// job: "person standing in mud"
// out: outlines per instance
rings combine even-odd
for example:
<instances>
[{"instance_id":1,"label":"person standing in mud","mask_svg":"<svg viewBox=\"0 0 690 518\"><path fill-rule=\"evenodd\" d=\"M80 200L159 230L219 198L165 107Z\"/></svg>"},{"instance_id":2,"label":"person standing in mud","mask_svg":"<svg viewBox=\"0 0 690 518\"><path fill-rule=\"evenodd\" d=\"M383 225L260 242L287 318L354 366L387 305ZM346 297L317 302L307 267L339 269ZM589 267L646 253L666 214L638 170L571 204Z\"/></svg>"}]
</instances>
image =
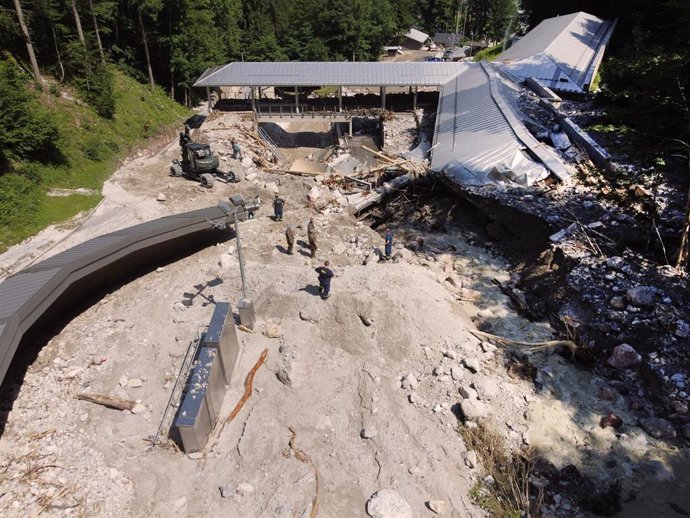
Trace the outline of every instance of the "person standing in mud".
<instances>
[{"instance_id":1,"label":"person standing in mud","mask_svg":"<svg viewBox=\"0 0 690 518\"><path fill-rule=\"evenodd\" d=\"M318 267L315 269L318 274L319 286L319 292L323 300L326 300L330 295L330 286L331 280L334 275L333 271L329 267L329 261L325 260L323 266Z\"/></svg>"},{"instance_id":2,"label":"person standing in mud","mask_svg":"<svg viewBox=\"0 0 690 518\"><path fill-rule=\"evenodd\" d=\"M311 218L307 226L309 247L311 253L311 257L314 258L317 250L318 249L317 244L317 236L313 217Z\"/></svg>"},{"instance_id":3,"label":"person standing in mud","mask_svg":"<svg viewBox=\"0 0 690 518\"><path fill-rule=\"evenodd\" d=\"M287 242L287 251L288 255L293 255L293 250L295 241L295 237L294 232L292 226L288 226L285 233Z\"/></svg>"},{"instance_id":4,"label":"person standing in mud","mask_svg":"<svg viewBox=\"0 0 690 518\"><path fill-rule=\"evenodd\" d=\"M389 226L386 231L385 240L385 257L387 260L391 258L392 253L393 235L392 229Z\"/></svg>"}]
</instances>

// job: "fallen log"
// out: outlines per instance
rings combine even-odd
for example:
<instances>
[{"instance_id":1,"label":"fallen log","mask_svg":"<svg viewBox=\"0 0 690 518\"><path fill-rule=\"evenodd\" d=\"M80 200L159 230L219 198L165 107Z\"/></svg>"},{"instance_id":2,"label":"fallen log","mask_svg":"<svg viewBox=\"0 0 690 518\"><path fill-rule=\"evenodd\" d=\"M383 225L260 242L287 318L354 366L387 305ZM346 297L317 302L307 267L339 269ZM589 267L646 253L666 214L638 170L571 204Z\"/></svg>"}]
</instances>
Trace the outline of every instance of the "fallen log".
<instances>
[{"instance_id":1,"label":"fallen log","mask_svg":"<svg viewBox=\"0 0 690 518\"><path fill-rule=\"evenodd\" d=\"M355 212L358 213L374 205L379 203L388 195L393 192L401 189L407 186L415 176L411 173L407 173L381 185L381 186L370 192L363 193L357 197L352 197L348 199Z\"/></svg>"},{"instance_id":2,"label":"fallen log","mask_svg":"<svg viewBox=\"0 0 690 518\"><path fill-rule=\"evenodd\" d=\"M132 410L136 405L135 401L121 399L113 396L95 393L81 393L76 396L76 399L88 401L97 404L110 408L121 410Z\"/></svg>"}]
</instances>

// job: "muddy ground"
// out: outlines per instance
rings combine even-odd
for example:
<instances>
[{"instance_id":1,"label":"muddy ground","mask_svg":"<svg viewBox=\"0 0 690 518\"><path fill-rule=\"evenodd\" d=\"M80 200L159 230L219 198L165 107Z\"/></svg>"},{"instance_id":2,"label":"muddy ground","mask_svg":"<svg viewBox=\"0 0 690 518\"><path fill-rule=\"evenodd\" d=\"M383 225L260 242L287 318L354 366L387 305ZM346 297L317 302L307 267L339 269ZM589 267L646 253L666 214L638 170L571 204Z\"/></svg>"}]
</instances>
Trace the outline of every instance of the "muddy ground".
<instances>
[{"instance_id":1,"label":"muddy ground","mask_svg":"<svg viewBox=\"0 0 690 518\"><path fill-rule=\"evenodd\" d=\"M319 178L266 173L251 161L251 141L241 140L247 156L243 162L230 158L229 139L251 123L242 113L214 113L194 136L209 141L220 156L223 169L235 171L241 182L205 189L190 181L166 176L170 162L178 153L177 141L128 160L104 187L104 202L67 229L50 228L0 257L0 265L9 273L93 237L157 217L211 205L233 193L270 200L276 190L287 200L285 222L273 222L266 202L257 218L244 224L242 235L249 283L259 322L256 334L239 332L244 348L238 376L226 395L221 415L228 415L242 394L244 377L266 347L269 359L257 374L250 399L203 455L185 456L170 441L151 447L185 351L212 315L214 301L238 301L240 286L234 241L223 242L176 261L161 256L160 267L133 275L133 279L79 306L76 315L30 345L39 356L18 366L3 387L3 431L0 440L0 508L5 516L317 516L332 517L367 516L367 501L383 489L414 516L436 516L431 506L451 517L487 516L469 497L476 484L490 485L483 467L460 439L459 427L485 425L501 435L509 452L533 446L542 460L531 480L533 496L544 489L543 516L587 516L595 512L628 516L680 516L689 511L687 450L679 438L655 434L633 402L646 399L624 369L617 380L609 371L586 368L566 349L551 346L534 352L524 345L506 345L472 333L480 330L521 342L541 342L561 337L544 315L522 315L500 286L516 286L520 258L507 254L485 214L438 182L419 186L362 221L341 210L315 211L306 197ZM74 398L83 391L106 393L140 402L136 413L115 411ZM315 267L327 258L334 266L333 295L325 302L318 297ZM395 234L394 261L380 261L375 250L383 247L382 231L389 224ZM313 260L306 251L306 221L314 216L319 233L319 251ZM298 246L294 256L285 254L284 230L289 223L297 228ZM600 424L609 413L622 419L618 429ZM398 131L404 135L415 118L410 116Z\"/></svg>"}]
</instances>

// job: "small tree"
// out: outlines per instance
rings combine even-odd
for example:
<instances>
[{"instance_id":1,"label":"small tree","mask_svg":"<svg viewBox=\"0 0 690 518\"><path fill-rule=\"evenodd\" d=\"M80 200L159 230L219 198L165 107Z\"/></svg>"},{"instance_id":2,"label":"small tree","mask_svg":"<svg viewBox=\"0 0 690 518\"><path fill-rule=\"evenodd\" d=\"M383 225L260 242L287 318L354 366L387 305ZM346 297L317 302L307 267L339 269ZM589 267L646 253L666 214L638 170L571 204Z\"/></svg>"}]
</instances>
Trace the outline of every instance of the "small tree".
<instances>
[{"instance_id":1,"label":"small tree","mask_svg":"<svg viewBox=\"0 0 690 518\"><path fill-rule=\"evenodd\" d=\"M689 242L688 238L690 231L690 185L689 187L686 202L684 225L682 231L680 244L675 267L679 269L687 266L689 253ZM676 77L688 126L688 133L690 136L690 108L680 78ZM688 169L688 180L690 183L690 143L679 139L673 139L677 142L685 149Z\"/></svg>"}]
</instances>

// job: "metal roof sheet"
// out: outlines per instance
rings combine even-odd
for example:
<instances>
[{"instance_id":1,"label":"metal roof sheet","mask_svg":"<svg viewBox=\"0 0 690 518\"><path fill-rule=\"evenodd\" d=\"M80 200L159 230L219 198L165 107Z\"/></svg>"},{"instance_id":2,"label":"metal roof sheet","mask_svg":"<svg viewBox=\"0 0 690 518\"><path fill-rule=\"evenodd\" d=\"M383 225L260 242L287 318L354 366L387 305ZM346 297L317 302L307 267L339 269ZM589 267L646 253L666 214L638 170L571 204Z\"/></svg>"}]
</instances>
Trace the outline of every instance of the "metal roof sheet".
<instances>
[{"instance_id":1,"label":"metal roof sheet","mask_svg":"<svg viewBox=\"0 0 690 518\"><path fill-rule=\"evenodd\" d=\"M536 73L533 68L538 65L538 61L532 61L523 67L512 68L510 72L524 79L528 77L536 77L543 79L555 74L551 69L555 65L581 89L588 85L587 78L591 81L592 69L597 67L603 55L600 49L608 43L614 24L587 13L579 12L544 20L511 47L496 58L496 63L518 63L542 54L551 58L552 62L540 61L548 70ZM565 83L563 88L559 88L557 83L556 89L573 90ZM522 75L529 73L534 75Z\"/></svg>"},{"instance_id":2,"label":"metal roof sheet","mask_svg":"<svg viewBox=\"0 0 690 518\"><path fill-rule=\"evenodd\" d=\"M61 269L59 266L53 268L30 272L23 271L8 278L0 285L0 321L7 320L29 300L41 290L47 282L51 280Z\"/></svg>"},{"instance_id":3,"label":"metal roof sheet","mask_svg":"<svg viewBox=\"0 0 690 518\"><path fill-rule=\"evenodd\" d=\"M443 171L457 182L465 184L478 184L493 183L489 175L495 166L502 166L533 179L543 178L549 173L544 166L530 159L521 151L526 147L534 152L539 143L529 134L502 98L496 86L492 83L498 80L485 64L469 63L464 65L464 71L447 84L440 93L431 166L432 171L439 172ZM560 173L556 164L549 164ZM541 148L538 152L546 158Z\"/></svg>"},{"instance_id":4,"label":"metal roof sheet","mask_svg":"<svg viewBox=\"0 0 690 518\"><path fill-rule=\"evenodd\" d=\"M414 28L412 28L406 33L405 37L419 42L422 43L426 42L426 41L429 37L429 35L422 32Z\"/></svg>"},{"instance_id":5,"label":"metal roof sheet","mask_svg":"<svg viewBox=\"0 0 690 518\"><path fill-rule=\"evenodd\" d=\"M429 86L442 86L461 70L457 63L435 62L233 62L218 68L215 72L206 73L193 85L197 87L242 86Z\"/></svg>"},{"instance_id":6,"label":"metal roof sheet","mask_svg":"<svg viewBox=\"0 0 690 518\"><path fill-rule=\"evenodd\" d=\"M182 238L187 242L192 235L207 231L210 236L216 234L208 220L226 219L226 214L220 207L211 207L151 221L89 240L6 278L0 285L0 384L4 377L23 335L60 296L74 283L83 279L100 270L112 269L115 262L137 251ZM127 266L120 263L120 269Z\"/></svg>"}]
</instances>

